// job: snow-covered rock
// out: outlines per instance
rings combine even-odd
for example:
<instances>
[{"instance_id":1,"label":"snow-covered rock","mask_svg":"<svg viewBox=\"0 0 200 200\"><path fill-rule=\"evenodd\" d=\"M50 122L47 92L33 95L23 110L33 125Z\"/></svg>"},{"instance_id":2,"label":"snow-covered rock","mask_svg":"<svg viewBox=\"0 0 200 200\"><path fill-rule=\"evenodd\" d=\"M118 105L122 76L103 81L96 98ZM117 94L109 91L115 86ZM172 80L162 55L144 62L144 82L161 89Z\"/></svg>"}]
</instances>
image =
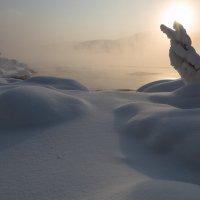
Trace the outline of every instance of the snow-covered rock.
<instances>
[{"instance_id":1,"label":"snow-covered rock","mask_svg":"<svg viewBox=\"0 0 200 200\"><path fill-rule=\"evenodd\" d=\"M10 78L10 77L14 78L23 79L23 80L31 77L33 71L29 69L27 65L18 61L14 59L10 59L2 57L0 57L0 77L5 77Z\"/></svg>"}]
</instances>

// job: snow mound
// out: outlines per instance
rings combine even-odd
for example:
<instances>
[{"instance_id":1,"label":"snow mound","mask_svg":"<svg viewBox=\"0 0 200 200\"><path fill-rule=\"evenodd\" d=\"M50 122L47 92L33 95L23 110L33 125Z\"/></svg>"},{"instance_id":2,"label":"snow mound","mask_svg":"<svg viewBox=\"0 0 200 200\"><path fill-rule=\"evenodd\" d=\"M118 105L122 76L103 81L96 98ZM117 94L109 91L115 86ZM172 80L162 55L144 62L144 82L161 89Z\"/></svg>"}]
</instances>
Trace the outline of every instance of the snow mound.
<instances>
[{"instance_id":1,"label":"snow mound","mask_svg":"<svg viewBox=\"0 0 200 200\"><path fill-rule=\"evenodd\" d=\"M35 127L37 128L41 126L54 124L62 122L76 118L82 115L85 111L86 103L82 100L60 92L50 89L38 86L22 86L18 87L13 87L4 91L0 95L0 129L12 129L19 128L19 129Z\"/></svg>"},{"instance_id":2,"label":"snow mound","mask_svg":"<svg viewBox=\"0 0 200 200\"><path fill-rule=\"evenodd\" d=\"M179 80L161 80L149 83L141 87L136 91L140 92L170 92L175 90L183 86L184 86L184 84L182 80L181 79Z\"/></svg>"},{"instance_id":3,"label":"snow mound","mask_svg":"<svg viewBox=\"0 0 200 200\"><path fill-rule=\"evenodd\" d=\"M194 85L186 86L172 92L164 93L158 93L144 94L148 101L146 102L135 102L126 104L119 107L115 110L116 122L120 130L134 135L142 140L146 146L159 153L169 153L183 161L198 167L200 166L200 162L199 158L200 154L200 136L199 132L200 128L200 84L196 84Z\"/></svg>"},{"instance_id":4,"label":"snow mound","mask_svg":"<svg viewBox=\"0 0 200 200\"><path fill-rule=\"evenodd\" d=\"M0 78L0 86L2 86L15 83L19 83L23 81L24 80L13 78Z\"/></svg>"},{"instance_id":5,"label":"snow mound","mask_svg":"<svg viewBox=\"0 0 200 200\"><path fill-rule=\"evenodd\" d=\"M88 90L85 86L78 82L74 80L70 79L59 78L55 77L45 76L36 76L38 77L33 77L23 82L22 83L22 84L41 85L47 87L59 89L68 90L77 90L88 91Z\"/></svg>"},{"instance_id":6,"label":"snow mound","mask_svg":"<svg viewBox=\"0 0 200 200\"><path fill-rule=\"evenodd\" d=\"M123 200L182 200L184 199L197 200L199 199L200 191L200 186L198 185L182 182L177 181L159 180L145 180L147 181L142 181L136 184L129 185L125 188L121 189L110 196L108 199Z\"/></svg>"},{"instance_id":7,"label":"snow mound","mask_svg":"<svg viewBox=\"0 0 200 200\"><path fill-rule=\"evenodd\" d=\"M41 199L94 200L98 199L127 200L172 200L187 199L196 200L200 195L200 186L191 184L200 184L200 175L199 170L190 170L177 163L169 156L158 156L150 153L148 148L141 148L141 143L160 153L168 153L193 164L199 166L200 139L199 135L200 85L192 85L169 92L152 93L129 91L95 91L89 92L83 88L75 81L50 77L36 77L26 81L11 79L0 79L0 178L0 199L6 200L11 199L30 200ZM123 132L117 135L113 125L113 113L115 109L116 125ZM73 88L73 91L62 88Z\"/></svg>"},{"instance_id":8,"label":"snow mound","mask_svg":"<svg viewBox=\"0 0 200 200\"><path fill-rule=\"evenodd\" d=\"M182 200L184 199L197 200L199 199L200 191L200 187L197 185L173 181L163 181L159 180L157 181L146 181L141 183L134 187L131 193L132 194L127 195L127 199L126 197L125 200L131 200L135 199L142 200L153 200L151 199L158 200Z\"/></svg>"}]
</instances>

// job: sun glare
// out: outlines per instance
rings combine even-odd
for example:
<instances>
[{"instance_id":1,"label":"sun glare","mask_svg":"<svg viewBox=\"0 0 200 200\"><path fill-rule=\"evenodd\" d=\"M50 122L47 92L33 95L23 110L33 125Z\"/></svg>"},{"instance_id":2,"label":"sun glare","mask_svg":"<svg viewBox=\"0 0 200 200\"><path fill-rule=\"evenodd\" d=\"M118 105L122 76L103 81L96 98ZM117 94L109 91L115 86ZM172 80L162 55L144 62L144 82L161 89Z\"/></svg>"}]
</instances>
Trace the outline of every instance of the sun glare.
<instances>
[{"instance_id":1,"label":"sun glare","mask_svg":"<svg viewBox=\"0 0 200 200\"><path fill-rule=\"evenodd\" d=\"M191 29L194 22L194 10L190 4L184 3L176 3L178 4L174 4L170 6L169 7L167 11L166 11L163 18L162 23L168 26L172 27L172 26L175 20L176 21L180 22L186 29Z\"/></svg>"}]
</instances>

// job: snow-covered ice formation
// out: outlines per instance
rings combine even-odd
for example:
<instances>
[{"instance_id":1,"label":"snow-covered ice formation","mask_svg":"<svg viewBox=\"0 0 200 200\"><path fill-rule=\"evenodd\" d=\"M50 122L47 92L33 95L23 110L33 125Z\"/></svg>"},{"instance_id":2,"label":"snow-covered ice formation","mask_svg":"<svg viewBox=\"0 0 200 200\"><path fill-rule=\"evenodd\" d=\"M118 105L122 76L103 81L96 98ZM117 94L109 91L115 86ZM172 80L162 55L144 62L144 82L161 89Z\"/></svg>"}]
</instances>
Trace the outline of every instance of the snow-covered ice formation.
<instances>
[{"instance_id":1,"label":"snow-covered ice formation","mask_svg":"<svg viewBox=\"0 0 200 200\"><path fill-rule=\"evenodd\" d=\"M177 22L175 22L173 28L176 30L173 30L169 28L164 25L161 25L161 29L168 37L170 39L171 45L169 53L171 64L177 71L180 75L183 80L186 84L190 84L198 82L200 82L200 57L192 46L191 47L192 43L190 38L183 26Z\"/></svg>"}]
</instances>

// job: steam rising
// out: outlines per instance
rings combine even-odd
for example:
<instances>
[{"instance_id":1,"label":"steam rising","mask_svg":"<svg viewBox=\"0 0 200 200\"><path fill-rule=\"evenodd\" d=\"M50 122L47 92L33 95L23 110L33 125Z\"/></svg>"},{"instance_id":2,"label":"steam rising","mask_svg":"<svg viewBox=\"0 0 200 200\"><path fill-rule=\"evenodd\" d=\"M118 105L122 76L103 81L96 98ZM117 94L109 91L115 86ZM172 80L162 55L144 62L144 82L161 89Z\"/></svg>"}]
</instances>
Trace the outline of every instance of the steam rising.
<instances>
[{"instance_id":1,"label":"steam rising","mask_svg":"<svg viewBox=\"0 0 200 200\"><path fill-rule=\"evenodd\" d=\"M28 64L36 71L38 75L50 75L68 78L73 78L80 81L91 89L135 89L148 82L155 80L169 78L179 78L176 72L170 65L168 56L169 46L168 40L159 32L142 32L129 37L112 40L97 40L77 42L58 42L46 44L36 44L28 46L23 46L19 49L14 46L12 49L6 49L5 54L10 57L14 57ZM198 51L198 46L200 46L196 41L200 41L197 34L193 34L192 37L194 46ZM135 76L135 74L140 74L139 76Z\"/></svg>"},{"instance_id":2,"label":"steam rising","mask_svg":"<svg viewBox=\"0 0 200 200\"><path fill-rule=\"evenodd\" d=\"M2 57L0 57L0 77L13 78L26 79L31 77L32 72L28 67L27 65L18 61L14 59L10 59Z\"/></svg>"}]
</instances>

